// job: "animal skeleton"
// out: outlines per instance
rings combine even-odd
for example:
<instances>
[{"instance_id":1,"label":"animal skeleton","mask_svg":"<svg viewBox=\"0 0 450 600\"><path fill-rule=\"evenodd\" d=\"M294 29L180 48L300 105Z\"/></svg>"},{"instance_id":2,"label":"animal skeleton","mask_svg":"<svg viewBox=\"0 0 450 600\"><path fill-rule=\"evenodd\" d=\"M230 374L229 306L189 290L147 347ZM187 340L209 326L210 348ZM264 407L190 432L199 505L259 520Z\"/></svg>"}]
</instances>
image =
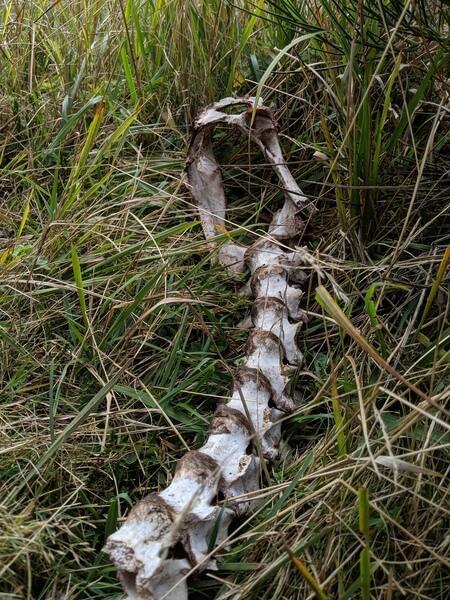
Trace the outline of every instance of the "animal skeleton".
<instances>
[{"instance_id":1,"label":"animal skeleton","mask_svg":"<svg viewBox=\"0 0 450 600\"><path fill-rule=\"evenodd\" d=\"M277 175L285 196L284 205L274 215L266 235L248 248L230 241L219 249L218 261L233 272L242 273L247 269L251 275L246 292L254 298L244 365L234 373L233 391L229 401L218 407L212 419L208 440L199 450L190 451L179 460L172 482L164 491L148 495L133 508L122 527L109 537L105 549L117 567L121 581L130 600L185 600L187 596L186 576L194 566L198 569L216 568L208 547L213 536L215 546L224 544L232 518L251 511L253 503L247 496L259 488L261 461L272 461L277 455L280 436L280 419L293 410L294 402L288 390L289 370L298 365L302 357L296 343L296 333L305 316L299 306L305 274L299 269L305 262L305 252L291 249L305 225L300 214L310 211L310 204L297 185L283 159L273 115L270 109L256 104L254 98L226 98L205 109L196 119L186 167L187 184L199 211L205 237L211 241L224 230L226 206L221 172L213 152L212 138L216 125L229 125L238 129L258 145ZM248 108L240 114L230 114L223 109L243 104ZM181 545L184 556L178 558L172 549ZM222 505L216 500L220 492L227 501Z\"/></svg>"}]
</instances>

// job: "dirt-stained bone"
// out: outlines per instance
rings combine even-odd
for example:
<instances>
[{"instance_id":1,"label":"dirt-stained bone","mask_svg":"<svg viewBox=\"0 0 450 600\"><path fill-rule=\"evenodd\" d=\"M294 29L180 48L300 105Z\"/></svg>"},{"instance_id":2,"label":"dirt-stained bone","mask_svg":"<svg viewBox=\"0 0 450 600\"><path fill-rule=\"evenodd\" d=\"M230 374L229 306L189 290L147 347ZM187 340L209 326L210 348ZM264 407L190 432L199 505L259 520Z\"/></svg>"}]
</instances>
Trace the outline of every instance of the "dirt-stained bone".
<instances>
[{"instance_id":1,"label":"dirt-stained bone","mask_svg":"<svg viewBox=\"0 0 450 600\"><path fill-rule=\"evenodd\" d=\"M237 128L259 146L276 173L285 196L284 206L274 214L267 234L248 248L230 241L220 247L218 258L220 263L234 273L248 272L250 277L245 290L253 299L253 309L245 324L250 328L244 364L235 371L232 395L227 403L218 407L211 421L209 436L203 447L187 453L178 463L172 482L163 492L150 494L136 505L121 528L109 537L105 549L119 570L119 575L130 600L187 600L186 576L191 569L215 568L215 561L210 558L211 541L217 547L225 542L232 519L251 510L253 504L245 495L258 489L260 485L261 460L272 461L277 455L281 432L280 419L293 410L295 404L289 392L287 371L300 364L302 358L296 342L296 333L306 314L299 308L303 293L299 287L307 278L300 268L305 263L304 254L291 249L303 228L302 215L310 210L309 202L297 185L283 159L274 118L270 109L256 104L253 98L225 98L204 110L196 119L186 167L187 184L198 208L205 236L210 242L225 231L226 207L221 171L214 155L212 139L215 125L223 124ZM247 107L241 114L229 114L223 109L239 105ZM217 499L221 496L226 500L222 503Z\"/></svg>"}]
</instances>

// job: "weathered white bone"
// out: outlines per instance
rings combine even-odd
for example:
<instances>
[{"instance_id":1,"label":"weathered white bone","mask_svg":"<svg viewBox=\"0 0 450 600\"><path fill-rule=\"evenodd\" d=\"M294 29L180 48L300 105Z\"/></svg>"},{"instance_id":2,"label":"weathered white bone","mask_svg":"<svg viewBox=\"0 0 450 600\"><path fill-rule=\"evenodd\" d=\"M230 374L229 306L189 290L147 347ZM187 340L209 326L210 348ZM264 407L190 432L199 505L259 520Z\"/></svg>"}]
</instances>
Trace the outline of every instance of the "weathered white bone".
<instances>
[{"instance_id":1,"label":"weathered white bone","mask_svg":"<svg viewBox=\"0 0 450 600\"><path fill-rule=\"evenodd\" d=\"M276 212L269 228L269 233L278 239L290 239L294 237L303 226L303 221L299 218L297 206L293 202L285 201L283 208Z\"/></svg>"},{"instance_id":2,"label":"weathered white bone","mask_svg":"<svg viewBox=\"0 0 450 600\"><path fill-rule=\"evenodd\" d=\"M277 265L285 267L289 277L293 281L300 284L306 282L306 275L299 267L305 264L302 259L302 255L297 252L286 251L279 245L268 239L262 239L246 250L245 259L252 273L257 269L264 266L273 266Z\"/></svg>"},{"instance_id":3,"label":"weathered white bone","mask_svg":"<svg viewBox=\"0 0 450 600\"><path fill-rule=\"evenodd\" d=\"M188 186L198 208L205 236L210 242L225 232L226 205L220 168L214 156L212 141L214 127L219 124L235 126L257 143L277 174L285 195L284 206L273 215L268 234L248 248L230 240L219 249L219 263L234 273L249 271L249 279L244 291L253 298L253 310L246 323L250 330L244 363L235 371L232 395L226 403L218 407L211 421L209 437L199 450L189 452L178 462L174 478L165 490L148 495L134 507L122 527L109 537L105 549L117 567L123 586L130 600L187 600L186 576L193 567L199 570L216 567L209 549L225 544L231 519L246 513L255 505L246 495L259 489L261 460L271 461L277 456L281 433L280 420L295 407L289 388L288 371L301 362L301 354L295 340L298 328L305 319L300 303L303 293L299 287L307 278L299 267L309 264L301 253L289 248L304 227L300 212L309 209L309 204L284 163L272 113L267 107L255 106L252 98L226 98L203 111L195 121L186 170ZM235 104L249 107L242 114L228 114L222 110ZM217 500L220 494L225 498L223 504Z\"/></svg>"},{"instance_id":4,"label":"weathered white bone","mask_svg":"<svg viewBox=\"0 0 450 600\"><path fill-rule=\"evenodd\" d=\"M276 298L266 298L262 297L255 300L252 316L254 327L263 331L271 332L278 338L283 346L286 358L289 363L293 365L298 365L302 358L295 340L298 328L302 323L292 324L290 323L287 316L287 308L285 304Z\"/></svg>"},{"instance_id":5,"label":"weathered white bone","mask_svg":"<svg viewBox=\"0 0 450 600\"><path fill-rule=\"evenodd\" d=\"M300 307L300 302L303 296L303 291L288 284L289 275L287 270L280 266L264 266L257 269L254 273L250 281L252 295L257 298L262 297L273 297L282 300L286 306L290 317L295 320L306 320L306 316Z\"/></svg>"},{"instance_id":6,"label":"weathered white bone","mask_svg":"<svg viewBox=\"0 0 450 600\"><path fill-rule=\"evenodd\" d=\"M245 270L245 257L246 247L232 242L228 242L221 247L219 251L219 260L220 264L228 268L231 272L238 273L243 273Z\"/></svg>"},{"instance_id":7,"label":"weathered white bone","mask_svg":"<svg viewBox=\"0 0 450 600\"><path fill-rule=\"evenodd\" d=\"M124 525L117 531L109 537L105 550L109 553L119 571L119 577L130 600L142 600L160 598L173 587L175 581L180 581L190 568L190 562L186 559L172 559L167 557L167 551L173 542L174 516L172 511L157 494L151 494L138 503L131 511ZM181 585L171 592L170 600L182 600L186 598L185 586Z\"/></svg>"},{"instance_id":8,"label":"weathered white bone","mask_svg":"<svg viewBox=\"0 0 450 600\"><path fill-rule=\"evenodd\" d=\"M279 339L271 333L266 332L258 329L253 329L250 334L247 346L247 359L246 364L248 367L261 370L269 381L272 389L272 399L276 407L281 410L287 412L291 412L295 407L294 402L287 392L286 389L289 383L289 377L285 375L282 362L283 358L283 350Z\"/></svg>"}]
</instances>

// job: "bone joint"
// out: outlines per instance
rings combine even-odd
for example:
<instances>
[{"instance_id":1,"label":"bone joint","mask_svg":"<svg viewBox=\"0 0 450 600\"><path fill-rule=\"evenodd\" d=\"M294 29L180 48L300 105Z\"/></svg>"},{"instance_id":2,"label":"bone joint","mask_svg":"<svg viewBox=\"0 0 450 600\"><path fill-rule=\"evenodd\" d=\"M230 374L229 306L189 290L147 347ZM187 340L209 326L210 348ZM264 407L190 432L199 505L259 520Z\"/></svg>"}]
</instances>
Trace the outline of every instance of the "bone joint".
<instances>
[{"instance_id":1,"label":"bone joint","mask_svg":"<svg viewBox=\"0 0 450 600\"><path fill-rule=\"evenodd\" d=\"M304 226L302 216L310 210L309 203L294 180L282 156L275 120L271 111L247 98L225 98L205 109L196 119L189 149L186 171L187 184L198 209L205 236L211 243L224 230L226 223L226 205L221 172L213 151L213 131L218 124L236 128L258 145L276 173L284 193L284 205L274 214L267 233L248 248L230 241L219 249L218 261L232 272L249 272L248 294L253 298L253 309L246 323L249 333L244 364L234 373L233 391L228 401L218 407L211 421L208 440L201 448L186 453L177 464L172 481L165 490L145 496L131 511L124 524L108 538L105 549L115 564L129 600L187 600L186 576L193 569L198 571L217 568L210 548L223 547L233 518L248 513L255 504L247 496L260 488L261 461L271 462L277 455L281 432L280 419L290 413L295 405L289 390L289 372L301 362L302 357L296 342L296 334L304 319L300 304L305 275L301 270L303 254L292 249ZM224 108L241 104L248 108L239 114L226 113ZM218 501L219 493L224 500Z\"/></svg>"}]
</instances>

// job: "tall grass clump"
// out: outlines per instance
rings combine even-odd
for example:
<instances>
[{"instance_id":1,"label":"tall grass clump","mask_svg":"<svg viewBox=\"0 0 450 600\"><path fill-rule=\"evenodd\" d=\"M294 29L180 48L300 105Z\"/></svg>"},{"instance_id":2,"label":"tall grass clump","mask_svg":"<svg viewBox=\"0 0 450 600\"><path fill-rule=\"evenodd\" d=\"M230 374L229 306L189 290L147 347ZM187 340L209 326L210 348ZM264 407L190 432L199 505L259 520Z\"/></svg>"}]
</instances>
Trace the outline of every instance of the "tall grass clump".
<instances>
[{"instance_id":1,"label":"tall grass clump","mask_svg":"<svg viewBox=\"0 0 450 600\"><path fill-rule=\"evenodd\" d=\"M0 599L122 598L113 567L101 552L104 542L137 499L166 485L186 448L198 448L206 436L209 416L228 391L229 369L243 356L245 336L235 325L249 308L226 273L214 266L181 177L192 118L202 106L225 95L250 93L262 96L278 115L285 154L301 186L318 207L302 239L316 261L310 270L308 310L311 318L300 337L305 359L294 379L303 401L284 425L284 446L260 497L259 511L236 527L233 545L222 554L219 571L191 579L192 598L398 598L445 599L448 594L448 479L449 299L448 14L445 3L428 0L363 1L87 0L61 2L4 0L0 12ZM216 140L230 205L229 235L242 236L237 223L245 224L247 237L268 221L282 195L254 149L232 137L219 134Z\"/></svg>"}]
</instances>

